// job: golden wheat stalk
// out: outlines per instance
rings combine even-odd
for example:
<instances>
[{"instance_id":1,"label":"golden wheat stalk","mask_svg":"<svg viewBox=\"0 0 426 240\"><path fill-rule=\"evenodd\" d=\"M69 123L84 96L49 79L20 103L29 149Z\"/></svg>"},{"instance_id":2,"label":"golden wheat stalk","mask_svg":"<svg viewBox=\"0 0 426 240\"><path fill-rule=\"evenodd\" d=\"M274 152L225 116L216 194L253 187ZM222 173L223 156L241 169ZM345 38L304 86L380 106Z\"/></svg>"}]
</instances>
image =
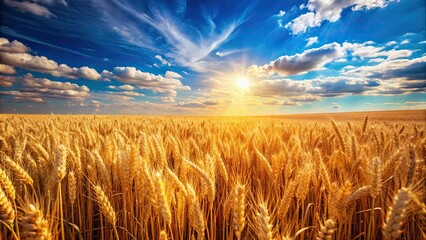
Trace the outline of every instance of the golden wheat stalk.
<instances>
[{"instance_id":1,"label":"golden wheat stalk","mask_svg":"<svg viewBox=\"0 0 426 240\"><path fill-rule=\"evenodd\" d=\"M116 217L116 213L111 204L111 203L105 193L102 189L102 187L98 185L94 186L94 192L96 201L98 204L102 214L104 215L111 225L115 226L116 224L117 219Z\"/></svg>"},{"instance_id":2,"label":"golden wheat stalk","mask_svg":"<svg viewBox=\"0 0 426 240\"><path fill-rule=\"evenodd\" d=\"M2 188L0 186L0 220L10 225L12 225L15 219L16 213L15 215L15 210L11 202L6 195Z\"/></svg>"},{"instance_id":3,"label":"golden wheat stalk","mask_svg":"<svg viewBox=\"0 0 426 240\"><path fill-rule=\"evenodd\" d=\"M0 188L3 188L6 195L9 199L9 200L14 201L16 197L16 191L14 186L8 175L4 170L0 168Z\"/></svg>"},{"instance_id":4,"label":"golden wheat stalk","mask_svg":"<svg viewBox=\"0 0 426 240\"><path fill-rule=\"evenodd\" d=\"M170 208L166 194L165 184L162 178L162 175L158 172L156 172L155 177L154 175L155 179L156 189L155 187L158 203L160 208L161 214L164 220L167 225L171 224L171 220L172 220L171 216L171 212Z\"/></svg>"},{"instance_id":5,"label":"golden wheat stalk","mask_svg":"<svg viewBox=\"0 0 426 240\"><path fill-rule=\"evenodd\" d=\"M244 229L246 223L245 214L245 209L246 205L245 200L245 185L243 185L239 183L238 182L235 188L233 206L233 213L232 215L233 219L233 223L235 235L237 239L241 239L242 232Z\"/></svg>"},{"instance_id":6,"label":"golden wheat stalk","mask_svg":"<svg viewBox=\"0 0 426 240\"><path fill-rule=\"evenodd\" d=\"M15 162L6 155L4 154L2 154L3 159L2 157L3 162L4 162L14 174L17 179L28 185L32 185L33 184L33 180L29 173L17 163Z\"/></svg>"},{"instance_id":7,"label":"golden wheat stalk","mask_svg":"<svg viewBox=\"0 0 426 240\"><path fill-rule=\"evenodd\" d=\"M50 230L48 220L44 217L42 212L39 208L32 204L30 204L23 209L23 213L20 217L20 224L21 228L20 231L20 235L22 239L33 240L49 240L54 239Z\"/></svg>"},{"instance_id":8,"label":"golden wheat stalk","mask_svg":"<svg viewBox=\"0 0 426 240\"><path fill-rule=\"evenodd\" d=\"M66 176L67 164L67 148L63 145L59 145L56 150L56 156L55 154L56 160L56 170L57 178L59 182Z\"/></svg>"},{"instance_id":9,"label":"golden wheat stalk","mask_svg":"<svg viewBox=\"0 0 426 240\"><path fill-rule=\"evenodd\" d=\"M385 240L389 240L398 239L402 232L402 226L405 221L407 209L407 205L409 201L410 197L410 192L408 188L401 188L398 192L395 197L392 205L388 211L387 215L386 220L383 225L383 231L382 229L383 236Z\"/></svg>"},{"instance_id":10,"label":"golden wheat stalk","mask_svg":"<svg viewBox=\"0 0 426 240\"><path fill-rule=\"evenodd\" d=\"M271 224L269 212L267 206L264 202L260 202L258 206L259 210L256 212L257 228L257 234L260 240L271 240L273 239L272 224Z\"/></svg>"},{"instance_id":11,"label":"golden wheat stalk","mask_svg":"<svg viewBox=\"0 0 426 240\"><path fill-rule=\"evenodd\" d=\"M327 219L324 223L325 224L320 223L320 225L319 229L317 233L317 240L331 240L336 229L336 223L335 221L331 219Z\"/></svg>"},{"instance_id":12,"label":"golden wheat stalk","mask_svg":"<svg viewBox=\"0 0 426 240\"><path fill-rule=\"evenodd\" d=\"M72 204L73 206L76 199L77 189L77 181L75 175L76 174L72 171L71 170L68 174L68 194L71 206Z\"/></svg>"},{"instance_id":13,"label":"golden wheat stalk","mask_svg":"<svg viewBox=\"0 0 426 240\"><path fill-rule=\"evenodd\" d=\"M197 196L196 195L195 190L192 185L188 184L187 185L187 190L188 196L187 194L188 212L188 218L191 225L198 233L200 237L204 236L205 228L205 224L204 215L197 200Z\"/></svg>"}]
</instances>

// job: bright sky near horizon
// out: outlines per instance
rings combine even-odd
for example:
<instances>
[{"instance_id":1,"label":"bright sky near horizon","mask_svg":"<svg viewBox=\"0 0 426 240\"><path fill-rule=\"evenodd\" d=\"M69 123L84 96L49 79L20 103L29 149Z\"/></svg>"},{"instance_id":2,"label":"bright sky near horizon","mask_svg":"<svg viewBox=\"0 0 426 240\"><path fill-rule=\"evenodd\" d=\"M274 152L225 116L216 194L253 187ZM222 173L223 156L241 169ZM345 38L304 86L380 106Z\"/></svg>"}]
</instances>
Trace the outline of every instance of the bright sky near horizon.
<instances>
[{"instance_id":1,"label":"bright sky near horizon","mask_svg":"<svg viewBox=\"0 0 426 240\"><path fill-rule=\"evenodd\" d=\"M186 115L260 115L321 112L364 111L398 109L426 109L426 2L422 0L318 0L298 1L244 0L240 1L204 0L193 1L179 0L168 1L146 0L0 0L0 113L38 113Z\"/></svg>"}]
</instances>

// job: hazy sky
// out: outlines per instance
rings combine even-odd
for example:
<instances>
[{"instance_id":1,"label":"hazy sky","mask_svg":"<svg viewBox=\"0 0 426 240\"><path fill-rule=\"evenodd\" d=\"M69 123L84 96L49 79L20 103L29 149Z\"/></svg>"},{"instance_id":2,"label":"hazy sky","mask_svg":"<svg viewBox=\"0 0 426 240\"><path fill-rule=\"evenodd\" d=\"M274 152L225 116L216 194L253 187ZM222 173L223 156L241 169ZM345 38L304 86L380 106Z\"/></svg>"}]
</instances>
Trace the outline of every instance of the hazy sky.
<instances>
[{"instance_id":1,"label":"hazy sky","mask_svg":"<svg viewBox=\"0 0 426 240\"><path fill-rule=\"evenodd\" d=\"M426 109L426 4L424 0L345 0L274 1L266 0L251 1L217 0L206 1L92 0L1 0L0 41L0 113L65 113L203 115L248 115L400 109Z\"/></svg>"}]
</instances>

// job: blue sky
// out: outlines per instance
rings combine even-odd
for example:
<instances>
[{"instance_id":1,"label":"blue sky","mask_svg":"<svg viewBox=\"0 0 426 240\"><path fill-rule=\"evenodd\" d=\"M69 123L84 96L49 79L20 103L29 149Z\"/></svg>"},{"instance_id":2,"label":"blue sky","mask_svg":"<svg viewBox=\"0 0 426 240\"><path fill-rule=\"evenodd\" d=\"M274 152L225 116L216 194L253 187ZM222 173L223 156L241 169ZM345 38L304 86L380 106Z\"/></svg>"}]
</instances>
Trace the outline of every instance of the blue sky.
<instances>
[{"instance_id":1,"label":"blue sky","mask_svg":"<svg viewBox=\"0 0 426 240\"><path fill-rule=\"evenodd\" d=\"M425 1L417 0L388 1L384 0L359 0L337 1L324 0L290 1L190 1L183 0L167 1L94 0L1 0L0 41L0 112L7 113L144 114L157 115L249 115L386 110L393 109L426 109L426 10Z\"/></svg>"}]
</instances>

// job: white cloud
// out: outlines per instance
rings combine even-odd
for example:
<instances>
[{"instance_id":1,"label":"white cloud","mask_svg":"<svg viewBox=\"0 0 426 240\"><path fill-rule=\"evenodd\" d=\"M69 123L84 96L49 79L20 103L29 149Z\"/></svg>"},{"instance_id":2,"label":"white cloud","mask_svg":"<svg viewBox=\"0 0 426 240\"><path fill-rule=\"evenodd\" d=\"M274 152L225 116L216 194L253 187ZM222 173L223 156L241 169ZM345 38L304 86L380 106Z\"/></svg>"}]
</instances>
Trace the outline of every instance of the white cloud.
<instances>
[{"instance_id":1,"label":"white cloud","mask_svg":"<svg viewBox=\"0 0 426 240\"><path fill-rule=\"evenodd\" d=\"M171 71L166 71L165 76L167 78L172 78L179 79L183 77L179 74L175 72Z\"/></svg>"},{"instance_id":2,"label":"white cloud","mask_svg":"<svg viewBox=\"0 0 426 240\"><path fill-rule=\"evenodd\" d=\"M371 45L375 43L370 42L360 43L352 43L344 42L342 46L347 50L351 52L353 56L359 57L362 59L367 58L371 58L386 57L387 61L388 60L412 56L411 55L413 51L409 50L397 50L393 49L389 50L384 50L384 47L379 47L373 46Z\"/></svg>"},{"instance_id":3,"label":"white cloud","mask_svg":"<svg viewBox=\"0 0 426 240\"><path fill-rule=\"evenodd\" d=\"M318 43L318 37L314 36L316 37L310 37L307 39L306 40L307 42L306 47L310 46L316 43Z\"/></svg>"},{"instance_id":4,"label":"white cloud","mask_svg":"<svg viewBox=\"0 0 426 240\"><path fill-rule=\"evenodd\" d=\"M383 58L374 58L372 59L371 59L367 62L375 63L379 63L387 60Z\"/></svg>"},{"instance_id":5,"label":"white cloud","mask_svg":"<svg viewBox=\"0 0 426 240\"><path fill-rule=\"evenodd\" d=\"M344 73L344 75L351 76L374 78L386 79L399 78L413 80L426 80L426 74L424 70L426 66L426 56L423 57L412 59L397 59L385 61L373 66L362 66L355 69L350 70Z\"/></svg>"},{"instance_id":6,"label":"white cloud","mask_svg":"<svg viewBox=\"0 0 426 240\"><path fill-rule=\"evenodd\" d=\"M29 48L27 47L22 43L16 40L9 42L9 40L5 38L0 38L0 52L17 53L25 53L29 51Z\"/></svg>"},{"instance_id":7,"label":"white cloud","mask_svg":"<svg viewBox=\"0 0 426 240\"><path fill-rule=\"evenodd\" d=\"M169 62L161 56L160 55L156 55L155 58L160 61L162 65L171 66L171 63Z\"/></svg>"},{"instance_id":8,"label":"white cloud","mask_svg":"<svg viewBox=\"0 0 426 240\"><path fill-rule=\"evenodd\" d=\"M401 45L403 44L407 44L411 42L409 40L405 39L406 40L401 41Z\"/></svg>"},{"instance_id":9,"label":"white cloud","mask_svg":"<svg viewBox=\"0 0 426 240\"><path fill-rule=\"evenodd\" d=\"M342 57L346 55L345 49L341 47L338 43L330 43L317 48L307 50L302 53L289 56L282 56L266 65L260 67L256 66L251 66L248 71L258 76L262 76L264 77L268 76L267 72L276 72L282 75L287 76L305 73L309 71L318 70L328 63L334 60Z\"/></svg>"},{"instance_id":10,"label":"white cloud","mask_svg":"<svg viewBox=\"0 0 426 240\"><path fill-rule=\"evenodd\" d=\"M211 57L209 55L230 39L237 28L245 21L246 11L242 11L241 17L227 22L217 27L211 16L205 16L204 25L187 22L183 19L175 16L166 10L155 5L153 5L149 12L138 9L125 2L115 1L93 0L99 10L105 15L104 19L112 26L116 26L114 29L129 42L136 45L144 47L150 47L155 50L154 43L157 37L152 36L153 31L160 36L168 48L165 57L173 60L173 64L177 64L199 72L212 71L217 68L220 63L211 61ZM124 27L122 23L134 27L123 32Z\"/></svg>"},{"instance_id":11,"label":"white cloud","mask_svg":"<svg viewBox=\"0 0 426 240\"><path fill-rule=\"evenodd\" d=\"M0 75L0 87L10 87L14 85L12 84L16 81L16 77Z\"/></svg>"},{"instance_id":12,"label":"white cloud","mask_svg":"<svg viewBox=\"0 0 426 240\"><path fill-rule=\"evenodd\" d=\"M108 88L113 89L120 89L122 90L131 91L135 89L136 88L128 84L124 84L126 85L116 86L108 86Z\"/></svg>"},{"instance_id":13,"label":"white cloud","mask_svg":"<svg viewBox=\"0 0 426 240\"><path fill-rule=\"evenodd\" d=\"M28 12L37 16L40 16L48 18L56 16L54 14L50 12L50 10L45 7L33 2L28 1L24 1L4 0L5 3L11 7L17 9L22 12Z\"/></svg>"},{"instance_id":14,"label":"white cloud","mask_svg":"<svg viewBox=\"0 0 426 240\"><path fill-rule=\"evenodd\" d=\"M320 96L310 95L300 95L302 96L291 97L290 99L295 102L314 102L322 100Z\"/></svg>"},{"instance_id":15,"label":"white cloud","mask_svg":"<svg viewBox=\"0 0 426 240\"><path fill-rule=\"evenodd\" d=\"M14 96L14 99L19 101L42 102L47 98L62 99L77 101L82 101L89 96L90 89L85 86L81 86L68 82L51 81L51 80L44 78L34 78L31 74L27 74L23 77L15 77L15 82L18 78L23 87L18 91L1 91L0 94Z\"/></svg>"},{"instance_id":16,"label":"white cloud","mask_svg":"<svg viewBox=\"0 0 426 240\"><path fill-rule=\"evenodd\" d=\"M51 76L69 78L73 79L78 78L83 78L91 80L100 80L101 76L95 69L85 66L78 68L70 67L65 64L60 64L43 56L34 56L30 54L25 52L30 50L26 46L16 40L11 42L6 39L2 38L0 41L0 63L8 65L14 67L18 67L33 71L47 73L53 75Z\"/></svg>"},{"instance_id":17,"label":"white cloud","mask_svg":"<svg viewBox=\"0 0 426 240\"><path fill-rule=\"evenodd\" d=\"M301 81L295 81L288 79L282 79L278 80L263 80L255 83L250 93L256 96L266 97L285 96L296 96L306 92L312 88L311 82Z\"/></svg>"},{"instance_id":18,"label":"white cloud","mask_svg":"<svg viewBox=\"0 0 426 240\"><path fill-rule=\"evenodd\" d=\"M150 90L154 92L165 93L168 95L176 96L176 90L190 90L190 86L185 86L177 79L166 77L159 75L155 75L151 73L141 71L133 67L115 67L113 72L104 71L102 74L106 77L110 78L114 78L123 83L129 84L133 84L137 86L141 89L146 89Z\"/></svg>"},{"instance_id":19,"label":"white cloud","mask_svg":"<svg viewBox=\"0 0 426 240\"><path fill-rule=\"evenodd\" d=\"M333 61L335 62L342 63L347 62L347 59L345 58L339 58Z\"/></svg>"},{"instance_id":20,"label":"white cloud","mask_svg":"<svg viewBox=\"0 0 426 240\"><path fill-rule=\"evenodd\" d=\"M15 74L16 72L16 71L13 67L8 65L0 64L0 73L3 74Z\"/></svg>"},{"instance_id":21,"label":"white cloud","mask_svg":"<svg viewBox=\"0 0 426 240\"><path fill-rule=\"evenodd\" d=\"M245 49L235 49L233 50L221 51L217 51L215 54L220 57L224 57L228 55L245 51Z\"/></svg>"},{"instance_id":22,"label":"white cloud","mask_svg":"<svg viewBox=\"0 0 426 240\"><path fill-rule=\"evenodd\" d=\"M287 13L285 11L281 10L280 10L278 14L274 15L277 17L282 17Z\"/></svg>"},{"instance_id":23,"label":"white cloud","mask_svg":"<svg viewBox=\"0 0 426 240\"><path fill-rule=\"evenodd\" d=\"M323 21L335 22L339 20L341 16L342 11L347 8L352 7L351 10L354 11L365 10L369 10L375 8L382 8L386 7L391 0L349 0L345 1L335 0L309 0L307 7L309 12L303 14L289 22L285 27L291 30L292 34L298 34L306 32L307 28L317 27L321 25ZM304 9L305 5L302 3L303 6Z\"/></svg>"},{"instance_id":24,"label":"white cloud","mask_svg":"<svg viewBox=\"0 0 426 240\"><path fill-rule=\"evenodd\" d=\"M396 41L390 41L386 43L385 46L392 46L398 44Z\"/></svg>"},{"instance_id":25,"label":"white cloud","mask_svg":"<svg viewBox=\"0 0 426 240\"><path fill-rule=\"evenodd\" d=\"M285 25L285 28L291 29L292 34L297 34L304 33L309 28L320 26L321 22L321 20L312 12L308 12L308 13L301 15L295 19Z\"/></svg>"}]
</instances>

